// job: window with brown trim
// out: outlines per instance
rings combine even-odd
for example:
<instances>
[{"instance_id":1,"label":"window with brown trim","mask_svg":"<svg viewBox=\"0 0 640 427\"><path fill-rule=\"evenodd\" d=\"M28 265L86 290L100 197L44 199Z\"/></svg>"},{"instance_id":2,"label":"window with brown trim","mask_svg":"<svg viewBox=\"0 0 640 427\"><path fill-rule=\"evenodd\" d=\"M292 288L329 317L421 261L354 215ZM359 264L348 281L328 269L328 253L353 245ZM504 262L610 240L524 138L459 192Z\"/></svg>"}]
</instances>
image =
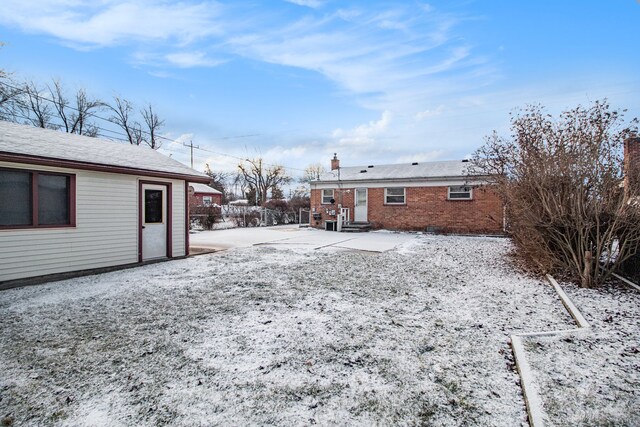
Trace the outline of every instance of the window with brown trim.
<instances>
[{"instance_id":1,"label":"window with brown trim","mask_svg":"<svg viewBox=\"0 0 640 427\"><path fill-rule=\"evenodd\" d=\"M16 169L4 169L0 170L0 228L60 227L75 225L75 175Z\"/></svg>"}]
</instances>

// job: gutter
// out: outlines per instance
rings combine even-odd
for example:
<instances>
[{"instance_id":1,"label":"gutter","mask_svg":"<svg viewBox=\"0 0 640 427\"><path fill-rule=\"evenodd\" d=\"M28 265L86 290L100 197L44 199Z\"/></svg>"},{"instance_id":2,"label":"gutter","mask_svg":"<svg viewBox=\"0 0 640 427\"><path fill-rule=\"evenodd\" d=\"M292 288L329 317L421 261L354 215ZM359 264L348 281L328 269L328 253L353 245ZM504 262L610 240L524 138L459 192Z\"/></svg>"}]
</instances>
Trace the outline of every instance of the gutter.
<instances>
[{"instance_id":1,"label":"gutter","mask_svg":"<svg viewBox=\"0 0 640 427\"><path fill-rule=\"evenodd\" d=\"M192 182L208 184L210 181L210 177L198 174L194 175L164 171L160 171L149 169L144 169L127 166L122 166L103 164L73 160L69 160L29 155L0 152L0 161L35 165L86 170L119 174L138 175L142 176L184 180Z\"/></svg>"},{"instance_id":2,"label":"gutter","mask_svg":"<svg viewBox=\"0 0 640 427\"><path fill-rule=\"evenodd\" d=\"M368 182L375 183L387 182L391 181L414 182L432 181L447 180L462 179L466 180L472 178L475 180L485 180L491 177L487 176L469 176L465 175L463 176L445 176L423 177L417 177L403 178L399 177L366 179L351 179L319 180L311 181L311 184L332 184L340 182L344 184Z\"/></svg>"}]
</instances>

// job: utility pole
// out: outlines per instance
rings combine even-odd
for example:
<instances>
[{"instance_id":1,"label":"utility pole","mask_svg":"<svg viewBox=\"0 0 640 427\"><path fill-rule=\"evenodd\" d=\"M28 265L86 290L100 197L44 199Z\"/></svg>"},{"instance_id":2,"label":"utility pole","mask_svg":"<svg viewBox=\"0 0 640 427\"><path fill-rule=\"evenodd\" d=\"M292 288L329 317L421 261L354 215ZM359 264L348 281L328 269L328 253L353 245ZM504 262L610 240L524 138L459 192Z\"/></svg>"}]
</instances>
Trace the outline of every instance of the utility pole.
<instances>
[{"instance_id":1,"label":"utility pole","mask_svg":"<svg viewBox=\"0 0 640 427\"><path fill-rule=\"evenodd\" d=\"M198 146L194 146L192 141L191 140L189 144L185 143L183 143L183 146L190 147L191 161L191 168L193 168L193 150L194 148L198 149L200 148L198 144Z\"/></svg>"}]
</instances>

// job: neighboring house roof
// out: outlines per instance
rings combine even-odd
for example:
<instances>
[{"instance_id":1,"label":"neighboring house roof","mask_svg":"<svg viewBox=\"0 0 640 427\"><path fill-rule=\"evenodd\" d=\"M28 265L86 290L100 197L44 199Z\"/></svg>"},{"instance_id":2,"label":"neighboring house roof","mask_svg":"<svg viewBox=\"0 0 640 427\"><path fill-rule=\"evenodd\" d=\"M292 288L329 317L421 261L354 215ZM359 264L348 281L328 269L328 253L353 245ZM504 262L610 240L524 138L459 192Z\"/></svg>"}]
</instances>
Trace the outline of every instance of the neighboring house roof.
<instances>
[{"instance_id":1,"label":"neighboring house roof","mask_svg":"<svg viewBox=\"0 0 640 427\"><path fill-rule=\"evenodd\" d=\"M12 161L110 172L139 174L146 176L159 176L186 179L194 181L207 182L211 178L193 169L150 148L100 139L30 126L0 121L0 161Z\"/></svg>"},{"instance_id":2,"label":"neighboring house roof","mask_svg":"<svg viewBox=\"0 0 640 427\"><path fill-rule=\"evenodd\" d=\"M459 160L452 161L420 162L413 163L382 165L347 167L343 167L338 170L323 173L318 180L312 182L360 181L395 180L416 180L423 179L456 178L465 177L469 175L468 170L470 162Z\"/></svg>"},{"instance_id":3,"label":"neighboring house roof","mask_svg":"<svg viewBox=\"0 0 640 427\"><path fill-rule=\"evenodd\" d=\"M195 183L189 183L189 185L193 188L194 192L195 193L216 194L222 195L222 192L210 186L205 184Z\"/></svg>"}]
</instances>

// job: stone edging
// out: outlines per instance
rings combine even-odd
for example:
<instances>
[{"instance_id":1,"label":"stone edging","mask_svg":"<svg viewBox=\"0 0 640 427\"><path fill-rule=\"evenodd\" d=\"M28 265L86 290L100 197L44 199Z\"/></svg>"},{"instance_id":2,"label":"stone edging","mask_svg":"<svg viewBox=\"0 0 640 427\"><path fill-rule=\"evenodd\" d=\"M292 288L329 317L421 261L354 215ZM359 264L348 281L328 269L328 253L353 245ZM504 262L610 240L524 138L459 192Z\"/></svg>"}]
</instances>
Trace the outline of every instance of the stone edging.
<instances>
[{"instance_id":1,"label":"stone edging","mask_svg":"<svg viewBox=\"0 0 640 427\"><path fill-rule=\"evenodd\" d=\"M516 367L521 380L521 384L529 421L530 427L541 427L548 423L548 417L544 409L542 401L540 397L539 389L525 355L524 341L528 338L534 337L562 335L568 334L577 333L590 329L590 325L560 286L551 275L546 275L548 280L554 288L566 309L575 321L578 327L573 329L548 331L528 333L523 333L511 335L511 345L515 360Z\"/></svg>"}]
</instances>

